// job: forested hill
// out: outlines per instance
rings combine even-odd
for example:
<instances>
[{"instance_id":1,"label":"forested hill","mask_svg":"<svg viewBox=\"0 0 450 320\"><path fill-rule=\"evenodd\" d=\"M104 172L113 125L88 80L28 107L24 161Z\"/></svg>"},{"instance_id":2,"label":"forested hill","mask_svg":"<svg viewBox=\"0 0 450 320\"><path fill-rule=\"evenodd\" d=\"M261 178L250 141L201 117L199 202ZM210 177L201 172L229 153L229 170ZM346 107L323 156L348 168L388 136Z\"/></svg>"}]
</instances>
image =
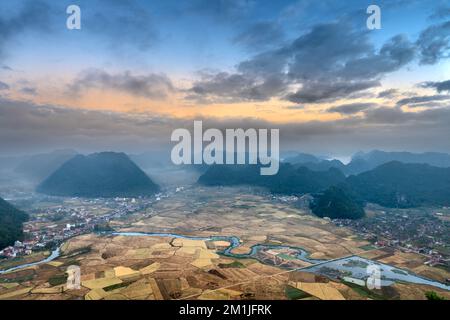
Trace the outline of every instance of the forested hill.
<instances>
[{"instance_id":1,"label":"forested hill","mask_svg":"<svg viewBox=\"0 0 450 320\"><path fill-rule=\"evenodd\" d=\"M14 240L23 240L23 233L22 228L23 222L28 221L28 215L25 213L17 209L13 206L1 198L0 199L0 250L10 245L14 244Z\"/></svg>"},{"instance_id":2,"label":"forested hill","mask_svg":"<svg viewBox=\"0 0 450 320\"><path fill-rule=\"evenodd\" d=\"M326 171L314 171L304 167L296 167L289 164L281 164L278 174L271 176L264 176L260 175L260 166L256 165L212 165L199 179L199 183L206 185L223 185L227 186L234 185L252 185L266 187L272 192L276 193L291 194L298 194L319 192L331 186L344 181L345 177L339 170L332 168Z\"/></svg>"},{"instance_id":3,"label":"forested hill","mask_svg":"<svg viewBox=\"0 0 450 320\"><path fill-rule=\"evenodd\" d=\"M425 164L408 164L394 161L382 165L370 171L362 173L358 175L348 177L346 181L347 186L353 190L363 200L389 207L414 207L427 205L450 206L450 168L443 168L435 167Z\"/></svg>"},{"instance_id":4,"label":"forested hill","mask_svg":"<svg viewBox=\"0 0 450 320\"><path fill-rule=\"evenodd\" d=\"M104 152L102 153L97 153L86 156L82 155L78 155L66 162L43 182L38 186L37 191L45 194L57 196L102 197L130 197L145 196L153 194L159 190L158 186L133 162L124 153Z\"/></svg>"}]
</instances>

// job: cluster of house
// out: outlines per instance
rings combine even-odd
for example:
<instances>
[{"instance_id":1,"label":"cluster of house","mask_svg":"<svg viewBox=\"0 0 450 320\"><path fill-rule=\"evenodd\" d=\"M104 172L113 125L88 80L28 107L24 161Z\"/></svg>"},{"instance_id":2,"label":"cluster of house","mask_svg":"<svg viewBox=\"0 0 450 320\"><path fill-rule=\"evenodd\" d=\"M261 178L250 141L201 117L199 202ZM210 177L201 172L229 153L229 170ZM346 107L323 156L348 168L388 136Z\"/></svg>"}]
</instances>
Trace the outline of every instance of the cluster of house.
<instances>
[{"instance_id":1,"label":"cluster of house","mask_svg":"<svg viewBox=\"0 0 450 320\"><path fill-rule=\"evenodd\" d=\"M28 225L29 229L24 229L24 233L29 235L30 239L22 242L20 241L15 241L14 245L7 247L0 251L0 257L11 258L16 258L14 257L29 255L36 251L39 251L45 249L49 242L59 242L65 239L81 234L85 231L82 225L78 226L67 224L64 228L60 230L57 225L48 226L43 230L38 231L32 229L30 225Z\"/></svg>"},{"instance_id":2,"label":"cluster of house","mask_svg":"<svg viewBox=\"0 0 450 320\"><path fill-rule=\"evenodd\" d=\"M30 255L33 251L33 249L37 244L33 241L27 241L23 242L19 241L15 241L14 245L12 246L7 247L0 251L0 256L2 256L8 258L14 258L18 256L26 255ZM42 244L42 248L46 245Z\"/></svg>"}]
</instances>

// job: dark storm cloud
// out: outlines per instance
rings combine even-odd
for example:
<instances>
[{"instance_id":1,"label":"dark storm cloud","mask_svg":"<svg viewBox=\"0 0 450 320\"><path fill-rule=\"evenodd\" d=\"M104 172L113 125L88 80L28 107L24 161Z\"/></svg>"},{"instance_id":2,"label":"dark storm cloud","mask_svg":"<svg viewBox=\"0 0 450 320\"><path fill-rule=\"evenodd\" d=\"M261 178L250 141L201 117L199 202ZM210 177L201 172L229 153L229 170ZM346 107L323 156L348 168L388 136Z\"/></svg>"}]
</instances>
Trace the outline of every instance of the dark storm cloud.
<instances>
[{"instance_id":1,"label":"dark storm cloud","mask_svg":"<svg viewBox=\"0 0 450 320\"><path fill-rule=\"evenodd\" d=\"M242 32L233 39L233 42L243 46L250 51L255 51L269 48L281 43L284 38L284 32L282 28L278 23L274 22L259 22L254 24Z\"/></svg>"},{"instance_id":2,"label":"dark storm cloud","mask_svg":"<svg viewBox=\"0 0 450 320\"><path fill-rule=\"evenodd\" d=\"M449 57L450 43L450 21L445 22L440 24L433 25L429 27L422 31L417 41L417 45L420 51L420 64L435 64L441 59Z\"/></svg>"},{"instance_id":3,"label":"dark storm cloud","mask_svg":"<svg viewBox=\"0 0 450 320\"><path fill-rule=\"evenodd\" d=\"M77 77L69 87L69 91L78 93L91 88L95 88L120 91L131 95L157 99L163 99L167 97L169 93L173 92L175 89L170 79L166 76L161 74L134 75L130 72L126 72L118 74L111 74L105 71L97 69L91 69L83 72Z\"/></svg>"},{"instance_id":4,"label":"dark storm cloud","mask_svg":"<svg viewBox=\"0 0 450 320\"><path fill-rule=\"evenodd\" d=\"M398 35L387 41L379 50L375 49L369 39L369 33L365 30L354 29L348 22L336 22L317 25L290 43L274 50L265 51L239 64L236 73L220 73L207 79L203 78L195 83L191 91L200 98L206 96L213 100L214 96L219 97L223 96L222 87L229 94L235 94L236 98L247 100L260 100L278 96L296 103L314 103L343 98L380 85L379 81L381 77L388 73L398 70L412 61L415 56L415 45L404 36ZM238 90L227 90L230 86L230 79L239 79ZM296 92L289 92L289 87L294 84L302 87ZM263 93L256 89L263 83L267 91Z\"/></svg>"},{"instance_id":5,"label":"dark storm cloud","mask_svg":"<svg viewBox=\"0 0 450 320\"><path fill-rule=\"evenodd\" d=\"M376 106L376 104L370 103L353 103L349 104L346 104L332 107L326 110L329 112L338 113L342 114L347 115L355 114L368 109Z\"/></svg>"},{"instance_id":6,"label":"dark storm cloud","mask_svg":"<svg viewBox=\"0 0 450 320\"><path fill-rule=\"evenodd\" d=\"M402 99L397 102L397 106L410 105L420 104L439 101L443 101L450 100L450 95L434 95L430 96L416 96Z\"/></svg>"},{"instance_id":7,"label":"dark storm cloud","mask_svg":"<svg viewBox=\"0 0 450 320\"><path fill-rule=\"evenodd\" d=\"M448 81L436 82L425 82L420 84L421 87L426 88L431 88L435 89L438 93L444 92L445 91L450 92L450 80L446 80Z\"/></svg>"}]
</instances>

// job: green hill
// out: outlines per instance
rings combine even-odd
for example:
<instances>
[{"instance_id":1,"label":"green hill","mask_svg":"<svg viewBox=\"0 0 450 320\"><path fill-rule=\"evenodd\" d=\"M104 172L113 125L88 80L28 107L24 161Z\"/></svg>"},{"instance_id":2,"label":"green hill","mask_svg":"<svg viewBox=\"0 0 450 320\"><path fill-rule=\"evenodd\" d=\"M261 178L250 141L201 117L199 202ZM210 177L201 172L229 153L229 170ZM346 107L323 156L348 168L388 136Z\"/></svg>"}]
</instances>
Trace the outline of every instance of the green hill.
<instances>
[{"instance_id":1,"label":"green hill","mask_svg":"<svg viewBox=\"0 0 450 320\"><path fill-rule=\"evenodd\" d=\"M450 168L443 168L435 167L425 164L408 164L394 161L382 165L370 171L362 173L356 176L351 176L347 178L346 183L361 199L388 207L414 207L427 205L450 206Z\"/></svg>"},{"instance_id":2,"label":"green hill","mask_svg":"<svg viewBox=\"0 0 450 320\"><path fill-rule=\"evenodd\" d=\"M56 196L75 196L92 198L95 197L130 197L145 196L153 194L159 190L158 186L133 162L124 153L104 152L102 153L97 153L86 156L82 155L78 155L66 162L57 170L38 186L37 191L41 193Z\"/></svg>"},{"instance_id":3,"label":"green hill","mask_svg":"<svg viewBox=\"0 0 450 320\"><path fill-rule=\"evenodd\" d=\"M209 167L205 173L199 178L198 182L204 185L221 185L225 186L234 185L254 185L268 188L272 193L295 194L313 193L321 191L331 186L344 181L345 177L339 170L332 168L326 171L314 171L304 167L296 167L289 164L280 164L280 168L278 174L271 176L264 176L260 175L260 166L254 165L216 165Z\"/></svg>"},{"instance_id":4,"label":"green hill","mask_svg":"<svg viewBox=\"0 0 450 320\"><path fill-rule=\"evenodd\" d=\"M0 250L10 245L14 244L14 240L23 240L23 235L22 226L23 222L28 221L28 215L25 213L17 209L7 202L0 197Z\"/></svg>"},{"instance_id":5,"label":"green hill","mask_svg":"<svg viewBox=\"0 0 450 320\"><path fill-rule=\"evenodd\" d=\"M343 188L333 186L328 189L322 194L316 197L314 202L311 204L311 208L314 214L320 217L328 217L332 219L358 219L363 217L365 213L361 202L357 201L351 193Z\"/></svg>"}]
</instances>

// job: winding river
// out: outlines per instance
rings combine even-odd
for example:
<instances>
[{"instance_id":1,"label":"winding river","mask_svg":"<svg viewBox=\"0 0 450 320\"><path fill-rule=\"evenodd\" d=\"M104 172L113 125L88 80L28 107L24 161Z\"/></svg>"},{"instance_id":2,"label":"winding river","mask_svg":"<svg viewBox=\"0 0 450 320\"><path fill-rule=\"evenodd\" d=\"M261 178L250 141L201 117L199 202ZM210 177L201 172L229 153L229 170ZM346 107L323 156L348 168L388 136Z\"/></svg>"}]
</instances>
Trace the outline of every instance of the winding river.
<instances>
[{"instance_id":1,"label":"winding river","mask_svg":"<svg viewBox=\"0 0 450 320\"><path fill-rule=\"evenodd\" d=\"M137 236L162 237L209 241L227 241L231 245L218 253L222 255L234 258L247 258L258 259L258 252L262 250L277 249L289 249L295 252L295 259L313 264L309 267L297 268L293 269L305 271L332 277L337 274L351 277L362 280L366 280L368 276L365 268L369 265L375 265L379 267L381 272L382 285L389 285L395 282L403 282L428 285L450 291L450 286L440 282L424 278L411 272L357 256L356 255L337 259L329 260L313 259L308 252L299 247L280 245L265 245L259 244L252 246L250 252L245 254L238 254L232 253L232 250L240 246L241 242L239 238L235 236L220 236L202 237L188 236L170 233L152 233L130 232L112 232L104 235L128 236L130 237ZM0 270L0 274L3 274L38 265L50 262L56 259L60 256L60 250L58 247L50 256L43 260L37 262L20 265L6 270Z\"/></svg>"}]
</instances>

